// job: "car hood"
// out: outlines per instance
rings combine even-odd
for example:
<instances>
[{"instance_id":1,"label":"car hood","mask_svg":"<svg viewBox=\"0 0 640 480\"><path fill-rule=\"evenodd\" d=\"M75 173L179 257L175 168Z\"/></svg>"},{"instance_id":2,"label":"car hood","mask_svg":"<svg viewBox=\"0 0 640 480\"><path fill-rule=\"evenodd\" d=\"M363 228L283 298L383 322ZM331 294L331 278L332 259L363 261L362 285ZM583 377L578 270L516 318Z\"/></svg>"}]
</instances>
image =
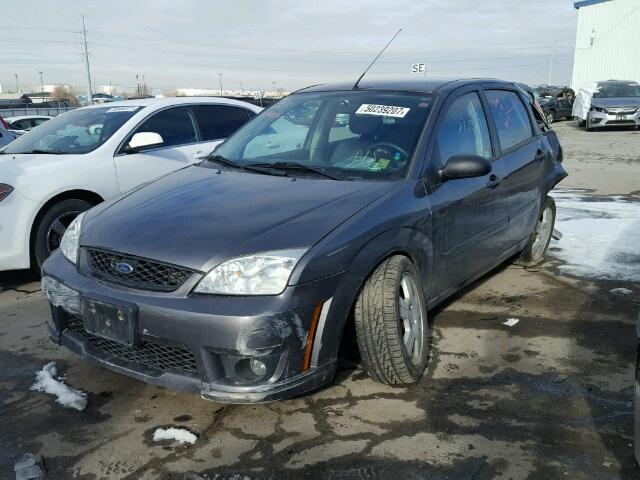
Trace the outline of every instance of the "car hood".
<instances>
[{"instance_id":1,"label":"car hood","mask_svg":"<svg viewBox=\"0 0 640 480\"><path fill-rule=\"evenodd\" d=\"M591 105L603 108L620 107L640 107L640 97L622 97L620 98L592 98Z\"/></svg>"},{"instance_id":2,"label":"car hood","mask_svg":"<svg viewBox=\"0 0 640 480\"><path fill-rule=\"evenodd\" d=\"M252 253L290 248L311 247L347 219L392 188L393 184L385 182L339 181L274 176L193 166L170 174L90 211L84 221L80 245L105 249L174 264L206 272L224 260Z\"/></svg>"}]
</instances>

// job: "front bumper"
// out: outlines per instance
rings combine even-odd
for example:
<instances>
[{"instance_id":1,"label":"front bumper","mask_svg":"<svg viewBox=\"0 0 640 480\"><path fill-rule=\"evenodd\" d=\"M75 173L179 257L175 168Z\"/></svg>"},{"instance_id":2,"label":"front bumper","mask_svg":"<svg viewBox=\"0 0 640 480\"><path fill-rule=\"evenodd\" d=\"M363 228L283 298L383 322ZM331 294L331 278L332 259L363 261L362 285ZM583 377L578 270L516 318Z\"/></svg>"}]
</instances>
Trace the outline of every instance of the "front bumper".
<instances>
[{"instance_id":1,"label":"front bumper","mask_svg":"<svg viewBox=\"0 0 640 480\"><path fill-rule=\"evenodd\" d=\"M5 199L0 202L0 271L26 268L30 268L30 253L29 253L31 226L39 208L40 204L24 196L18 190L13 190Z\"/></svg>"},{"instance_id":2,"label":"front bumper","mask_svg":"<svg viewBox=\"0 0 640 480\"><path fill-rule=\"evenodd\" d=\"M343 273L305 284L288 287L282 295L257 297L230 297L189 294L180 290L170 293L139 291L106 283L80 272L57 251L43 266L43 290L51 305L52 316L47 329L52 340L110 369L152 384L199 394L207 399L231 403L251 403L291 397L316 388L330 381L334 375L341 331L359 283L353 275ZM137 332L141 340L139 345L131 347L87 332L82 321L81 297L118 305L126 303L137 307ZM259 378L244 378L238 372L241 362L247 363L251 359L262 359L268 367L267 375ZM313 329L317 334L309 341L308 335L319 302L322 307Z\"/></svg>"},{"instance_id":3,"label":"front bumper","mask_svg":"<svg viewBox=\"0 0 640 480\"><path fill-rule=\"evenodd\" d=\"M640 126L640 110L639 110L632 114L621 114L606 112L590 111L587 120L587 127L592 128L599 128L617 126Z\"/></svg>"}]
</instances>

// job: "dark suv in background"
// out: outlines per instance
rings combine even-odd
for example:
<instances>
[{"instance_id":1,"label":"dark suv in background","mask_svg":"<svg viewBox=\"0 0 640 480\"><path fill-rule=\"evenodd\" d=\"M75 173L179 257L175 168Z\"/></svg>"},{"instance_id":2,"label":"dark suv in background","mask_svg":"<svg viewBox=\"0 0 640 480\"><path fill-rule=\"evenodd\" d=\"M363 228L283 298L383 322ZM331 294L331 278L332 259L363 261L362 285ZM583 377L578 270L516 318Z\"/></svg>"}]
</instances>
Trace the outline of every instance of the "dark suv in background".
<instances>
[{"instance_id":1,"label":"dark suv in background","mask_svg":"<svg viewBox=\"0 0 640 480\"><path fill-rule=\"evenodd\" d=\"M42 288L51 305L50 338L111 369L154 384L200 393L204 398L229 402L255 402L293 396L332 380L345 325L354 326L364 367L374 380L402 386L418 381L425 370L429 349L428 311L471 282L513 256L519 264L532 265L542 261L554 228L555 206L548 193L565 175L558 137L546 126L530 95L514 83L492 80L416 81L326 85L305 88L283 99L246 124L199 165L190 166L98 206L77 218L66 232L61 247L43 266Z\"/></svg>"}]
</instances>

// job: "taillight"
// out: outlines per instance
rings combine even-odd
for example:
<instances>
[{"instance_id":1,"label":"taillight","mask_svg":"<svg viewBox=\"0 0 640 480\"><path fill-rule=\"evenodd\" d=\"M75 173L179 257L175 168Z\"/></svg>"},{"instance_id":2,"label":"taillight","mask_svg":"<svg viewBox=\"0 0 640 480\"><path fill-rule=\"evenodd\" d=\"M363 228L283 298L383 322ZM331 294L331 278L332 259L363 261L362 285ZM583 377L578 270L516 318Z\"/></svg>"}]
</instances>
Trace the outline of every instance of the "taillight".
<instances>
[{"instance_id":1,"label":"taillight","mask_svg":"<svg viewBox=\"0 0 640 480\"><path fill-rule=\"evenodd\" d=\"M6 130L10 129L10 127L8 123L0 116L0 122Z\"/></svg>"},{"instance_id":2,"label":"taillight","mask_svg":"<svg viewBox=\"0 0 640 480\"><path fill-rule=\"evenodd\" d=\"M13 190L13 187L10 186L6 184L0 184L0 202L6 198Z\"/></svg>"}]
</instances>

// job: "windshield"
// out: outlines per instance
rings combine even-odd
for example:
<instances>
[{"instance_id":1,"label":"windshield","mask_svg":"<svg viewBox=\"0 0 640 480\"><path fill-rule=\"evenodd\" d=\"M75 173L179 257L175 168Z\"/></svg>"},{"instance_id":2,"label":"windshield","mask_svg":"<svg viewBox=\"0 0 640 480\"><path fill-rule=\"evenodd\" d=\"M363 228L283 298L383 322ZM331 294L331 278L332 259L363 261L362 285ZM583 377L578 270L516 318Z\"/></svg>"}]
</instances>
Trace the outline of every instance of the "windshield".
<instances>
[{"instance_id":1,"label":"windshield","mask_svg":"<svg viewBox=\"0 0 640 480\"><path fill-rule=\"evenodd\" d=\"M243 166L252 165L269 168L285 168L294 164L314 169L341 180L358 179L389 180L406 176L412 154L418 141L422 128L433 103L433 96L428 94L356 91L348 92L297 93L281 100L249 122L219 147L214 154ZM300 175L310 174L310 169L298 168L294 173Z\"/></svg>"},{"instance_id":2,"label":"windshield","mask_svg":"<svg viewBox=\"0 0 640 480\"><path fill-rule=\"evenodd\" d=\"M8 145L2 152L10 154L31 153L80 154L87 153L97 148L110 138L114 133L142 107L134 106L114 107L84 108L70 111L52 119L20 137Z\"/></svg>"},{"instance_id":3,"label":"windshield","mask_svg":"<svg viewBox=\"0 0 640 480\"><path fill-rule=\"evenodd\" d=\"M608 84L599 84L597 91L593 95L594 98L617 98L636 97L640 97L640 85L635 83L614 83Z\"/></svg>"}]
</instances>

